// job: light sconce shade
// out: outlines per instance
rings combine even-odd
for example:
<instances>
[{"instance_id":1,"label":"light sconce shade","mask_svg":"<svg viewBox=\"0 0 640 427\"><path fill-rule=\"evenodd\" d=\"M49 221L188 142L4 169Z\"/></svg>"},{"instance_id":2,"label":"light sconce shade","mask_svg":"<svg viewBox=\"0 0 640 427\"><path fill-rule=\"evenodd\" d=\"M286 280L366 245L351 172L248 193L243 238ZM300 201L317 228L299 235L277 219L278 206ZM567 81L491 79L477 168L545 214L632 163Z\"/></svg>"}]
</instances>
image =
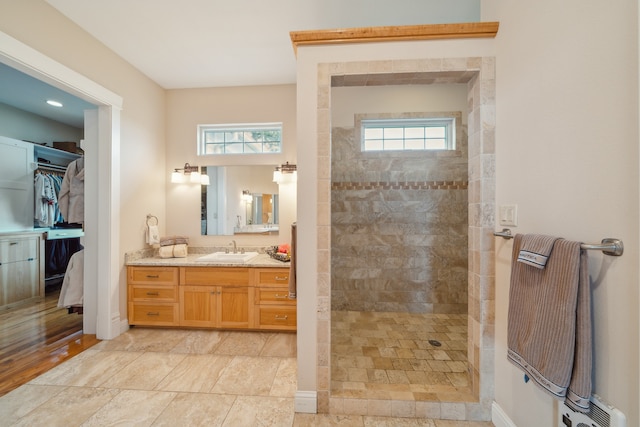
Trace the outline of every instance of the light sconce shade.
<instances>
[{"instance_id":1,"label":"light sconce shade","mask_svg":"<svg viewBox=\"0 0 640 427\"><path fill-rule=\"evenodd\" d=\"M289 164L289 162L285 162L287 163L276 167L273 176L273 182L280 184L290 182L297 182L297 166L294 164Z\"/></svg>"},{"instance_id":2,"label":"light sconce shade","mask_svg":"<svg viewBox=\"0 0 640 427\"><path fill-rule=\"evenodd\" d=\"M252 200L252 196L249 190L243 190L242 193L242 200L246 202L251 202Z\"/></svg>"},{"instance_id":3,"label":"light sconce shade","mask_svg":"<svg viewBox=\"0 0 640 427\"><path fill-rule=\"evenodd\" d=\"M171 175L171 183L198 183L202 185L210 185L210 180L208 175L201 175L199 166L193 166L188 164L190 163L185 163L184 168L175 168Z\"/></svg>"}]
</instances>

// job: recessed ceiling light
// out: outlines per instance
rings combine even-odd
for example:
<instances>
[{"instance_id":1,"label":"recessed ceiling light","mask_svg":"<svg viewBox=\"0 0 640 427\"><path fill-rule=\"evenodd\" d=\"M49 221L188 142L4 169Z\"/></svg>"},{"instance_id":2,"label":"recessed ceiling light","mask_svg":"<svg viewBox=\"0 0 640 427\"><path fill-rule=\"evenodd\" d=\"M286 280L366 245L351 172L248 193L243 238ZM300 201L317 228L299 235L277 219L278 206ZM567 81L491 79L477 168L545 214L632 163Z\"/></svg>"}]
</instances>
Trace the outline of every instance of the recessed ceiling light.
<instances>
[{"instance_id":1,"label":"recessed ceiling light","mask_svg":"<svg viewBox=\"0 0 640 427\"><path fill-rule=\"evenodd\" d=\"M57 101L53 100L48 100L45 102L50 105L56 107L63 107L63 104Z\"/></svg>"}]
</instances>

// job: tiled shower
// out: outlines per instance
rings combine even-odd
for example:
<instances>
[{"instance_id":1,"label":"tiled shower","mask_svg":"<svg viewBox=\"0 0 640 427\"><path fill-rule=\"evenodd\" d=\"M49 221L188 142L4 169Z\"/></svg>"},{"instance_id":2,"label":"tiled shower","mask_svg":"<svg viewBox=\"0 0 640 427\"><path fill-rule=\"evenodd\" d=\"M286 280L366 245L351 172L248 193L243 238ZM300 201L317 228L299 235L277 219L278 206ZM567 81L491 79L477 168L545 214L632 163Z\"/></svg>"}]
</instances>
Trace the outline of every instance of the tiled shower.
<instances>
[{"instance_id":1,"label":"tiled shower","mask_svg":"<svg viewBox=\"0 0 640 427\"><path fill-rule=\"evenodd\" d=\"M422 115L428 117L456 117L456 150L419 151L361 152L358 128L332 128L331 160L331 218L332 224L331 247L331 306L333 311L399 312L408 313L450 313L461 314L467 312L468 264L468 207L467 186L468 162L466 125L461 124L461 112L441 112ZM380 118L412 118L421 114L387 114ZM354 121L372 117L363 115Z\"/></svg>"}]
</instances>

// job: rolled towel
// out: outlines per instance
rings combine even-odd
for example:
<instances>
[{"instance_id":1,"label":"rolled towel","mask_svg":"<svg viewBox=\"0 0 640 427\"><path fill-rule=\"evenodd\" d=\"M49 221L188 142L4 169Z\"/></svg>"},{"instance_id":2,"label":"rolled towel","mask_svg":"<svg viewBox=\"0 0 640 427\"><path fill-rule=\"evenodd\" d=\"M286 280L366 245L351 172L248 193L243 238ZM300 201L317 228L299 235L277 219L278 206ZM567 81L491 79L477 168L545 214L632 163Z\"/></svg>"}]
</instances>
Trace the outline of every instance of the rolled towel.
<instances>
[{"instance_id":1,"label":"rolled towel","mask_svg":"<svg viewBox=\"0 0 640 427\"><path fill-rule=\"evenodd\" d=\"M185 244L177 244L173 246L173 257L180 258L188 257L187 256L187 245Z\"/></svg>"},{"instance_id":2,"label":"rolled towel","mask_svg":"<svg viewBox=\"0 0 640 427\"><path fill-rule=\"evenodd\" d=\"M169 245L171 246L161 246L159 249L159 256L162 258L170 258L174 256L173 253L174 245Z\"/></svg>"}]
</instances>

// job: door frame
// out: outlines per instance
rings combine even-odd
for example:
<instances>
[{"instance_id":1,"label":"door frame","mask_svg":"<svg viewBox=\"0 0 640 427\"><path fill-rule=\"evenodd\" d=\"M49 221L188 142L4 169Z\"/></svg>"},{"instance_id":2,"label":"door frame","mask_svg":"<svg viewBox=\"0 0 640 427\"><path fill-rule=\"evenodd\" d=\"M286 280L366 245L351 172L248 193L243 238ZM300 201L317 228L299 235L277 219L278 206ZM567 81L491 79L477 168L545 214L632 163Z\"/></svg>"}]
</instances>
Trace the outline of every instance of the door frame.
<instances>
[{"instance_id":1,"label":"door frame","mask_svg":"<svg viewBox=\"0 0 640 427\"><path fill-rule=\"evenodd\" d=\"M111 339L120 335L119 290L119 216L120 180L118 172L120 143L120 116L123 102L123 98L84 76L0 31L0 62L97 106L97 110L89 110L85 117L85 135L89 136L85 149L85 159L91 167L87 168L85 176L85 236L84 303L83 329L85 333L96 334L98 339Z\"/></svg>"}]
</instances>

